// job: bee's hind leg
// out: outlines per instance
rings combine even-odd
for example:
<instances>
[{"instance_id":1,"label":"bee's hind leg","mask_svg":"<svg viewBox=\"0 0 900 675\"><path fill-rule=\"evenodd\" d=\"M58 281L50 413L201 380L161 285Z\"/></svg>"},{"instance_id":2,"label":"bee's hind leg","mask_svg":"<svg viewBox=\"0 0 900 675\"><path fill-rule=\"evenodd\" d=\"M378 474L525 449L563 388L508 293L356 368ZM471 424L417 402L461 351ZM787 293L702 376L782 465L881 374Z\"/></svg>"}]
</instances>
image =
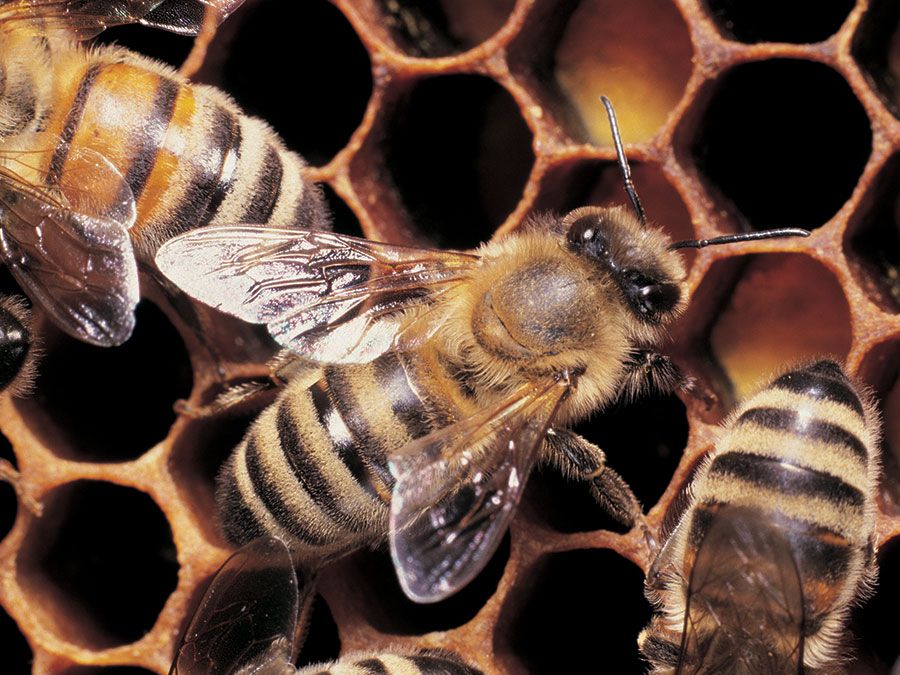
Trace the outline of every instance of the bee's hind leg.
<instances>
[{"instance_id":1,"label":"bee's hind leg","mask_svg":"<svg viewBox=\"0 0 900 675\"><path fill-rule=\"evenodd\" d=\"M545 450L546 458L556 466L564 475L589 482L593 496L598 503L610 516L630 529L636 526L640 527L652 552L658 551L658 545L646 520L640 503L628 484L619 474L607 465L606 456L602 449L574 432L564 429L550 429L546 435Z\"/></svg>"}]
</instances>

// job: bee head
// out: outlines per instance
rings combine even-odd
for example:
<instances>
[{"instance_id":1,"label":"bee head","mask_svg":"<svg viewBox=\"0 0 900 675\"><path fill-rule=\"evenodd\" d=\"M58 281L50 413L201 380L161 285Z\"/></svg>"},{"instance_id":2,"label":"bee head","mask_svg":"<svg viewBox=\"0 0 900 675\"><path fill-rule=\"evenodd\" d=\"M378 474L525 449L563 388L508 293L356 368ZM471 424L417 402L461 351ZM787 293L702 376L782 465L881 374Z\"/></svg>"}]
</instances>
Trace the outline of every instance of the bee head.
<instances>
[{"instance_id":1,"label":"bee head","mask_svg":"<svg viewBox=\"0 0 900 675\"><path fill-rule=\"evenodd\" d=\"M681 306L683 294L681 285L685 272L680 259L669 250L670 243L667 237L655 228L645 226L631 213L622 207L603 208L599 207L584 207L572 211L563 219L568 247L572 252L587 259L606 273L618 289L632 315L640 322L655 325L668 323L676 316Z\"/></svg>"}]
</instances>

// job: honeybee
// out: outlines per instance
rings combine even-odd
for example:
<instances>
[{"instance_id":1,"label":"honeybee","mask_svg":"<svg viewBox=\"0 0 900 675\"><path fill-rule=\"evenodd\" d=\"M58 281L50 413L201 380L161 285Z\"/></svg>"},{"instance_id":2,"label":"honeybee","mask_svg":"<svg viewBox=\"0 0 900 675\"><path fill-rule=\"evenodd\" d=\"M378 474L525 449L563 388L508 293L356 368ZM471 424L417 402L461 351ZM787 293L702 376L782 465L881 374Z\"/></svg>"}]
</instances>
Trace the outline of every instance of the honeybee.
<instances>
[{"instance_id":1,"label":"honeybee","mask_svg":"<svg viewBox=\"0 0 900 675\"><path fill-rule=\"evenodd\" d=\"M236 221L314 227L326 221L319 191L299 176L305 162L287 149L263 121L245 115L221 90L188 82L171 68L117 46L84 48L79 41L94 36L108 26L136 22L183 34L195 34L208 7L222 20L244 0L9 0L0 4L0 244L1 255L24 290L62 330L86 342L106 346L121 344L131 335L139 295L137 262L152 269L158 244L175 234L209 223Z\"/></svg>"},{"instance_id":2,"label":"honeybee","mask_svg":"<svg viewBox=\"0 0 900 675\"><path fill-rule=\"evenodd\" d=\"M875 493L878 471L878 417L866 394L855 387L835 361L823 360L790 369L740 406L731 417L713 453L705 460L690 488L690 502L652 566L647 579L647 595L660 608L638 640L655 673L793 673L835 665L849 607L871 589L877 573L875 557Z\"/></svg>"},{"instance_id":3,"label":"honeybee","mask_svg":"<svg viewBox=\"0 0 900 675\"><path fill-rule=\"evenodd\" d=\"M292 665L299 650L298 638L306 635L304 620L312 595L311 577L303 572L298 576L287 548L279 539L263 537L245 546L230 557L215 575L185 631L170 672L179 675L223 675L235 673L263 673L291 675L355 675L363 673L380 673L384 675L480 675L481 671L466 664L454 653L444 650L428 649L409 651L352 654L335 661L297 669Z\"/></svg>"},{"instance_id":4,"label":"honeybee","mask_svg":"<svg viewBox=\"0 0 900 675\"><path fill-rule=\"evenodd\" d=\"M318 564L366 545L377 545L389 532L391 552L404 592L419 603L446 598L473 578L495 551L511 519L531 471L541 458L557 465L564 473L588 481L597 500L627 526L643 519L639 503L623 480L607 465L603 451L566 427L651 382L670 387L678 380L675 366L655 349L685 304L685 269L676 249L809 233L788 229L673 243L661 229L647 225L621 148L611 104L605 100L634 213L622 207L584 207L563 216L534 216L521 230L471 252L408 248L322 232L269 229L250 226L206 228L172 239L160 248L156 263L164 274L189 295L249 322L266 323L277 342L321 366L291 378L277 400L260 415L218 476L217 495L221 525L227 538L236 545L267 533L284 539L307 564Z\"/></svg>"}]
</instances>

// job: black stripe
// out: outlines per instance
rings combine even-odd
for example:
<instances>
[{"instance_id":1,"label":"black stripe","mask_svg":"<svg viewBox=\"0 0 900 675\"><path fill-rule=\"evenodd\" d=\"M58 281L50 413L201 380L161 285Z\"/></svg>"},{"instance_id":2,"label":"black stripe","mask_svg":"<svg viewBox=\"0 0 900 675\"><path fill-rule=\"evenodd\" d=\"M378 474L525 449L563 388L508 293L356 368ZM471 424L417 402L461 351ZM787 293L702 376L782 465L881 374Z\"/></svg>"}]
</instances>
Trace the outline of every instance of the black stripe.
<instances>
[{"instance_id":1,"label":"black stripe","mask_svg":"<svg viewBox=\"0 0 900 675\"><path fill-rule=\"evenodd\" d=\"M37 101L33 81L27 72L20 72L20 76L11 84L9 92L4 91L2 96L5 104L2 119L6 123L0 131L3 136L9 136L24 132L35 118Z\"/></svg>"},{"instance_id":2,"label":"black stripe","mask_svg":"<svg viewBox=\"0 0 900 675\"><path fill-rule=\"evenodd\" d=\"M316 230L331 230L331 222L322 192L318 185L303 178L303 193L296 206L293 216L287 225L298 228Z\"/></svg>"},{"instance_id":3,"label":"black stripe","mask_svg":"<svg viewBox=\"0 0 900 675\"><path fill-rule=\"evenodd\" d=\"M356 400L352 393L352 385L348 377L348 367L326 366L323 378L327 383L334 404L350 432L356 452L356 456L361 459L373 474L367 484L375 489L371 482L378 479L388 491L393 488L394 479L387 466L387 452L380 437L369 427L364 404Z\"/></svg>"},{"instance_id":4,"label":"black stripe","mask_svg":"<svg viewBox=\"0 0 900 675\"><path fill-rule=\"evenodd\" d=\"M297 423L291 412L292 400L285 396L278 405L276 423L281 447L297 480L311 498L330 519L341 526L357 532L363 531L367 528L353 513L342 508L342 498L333 488L314 460L297 433ZM336 413L331 405L327 392L320 380L309 388L318 422L324 431L328 432L328 416Z\"/></svg>"},{"instance_id":5,"label":"black stripe","mask_svg":"<svg viewBox=\"0 0 900 675\"><path fill-rule=\"evenodd\" d=\"M47 185L59 184L63 168L71 148L71 143L81 121L90 92L104 64L95 63L89 67L83 76L78 86L71 108L70 108L49 165L47 180Z\"/></svg>"},{"instance_id":6,"label":"black stripe","mask_svg":"<svg viewBox=\"0 0 900 675\"><path fill-rule=\"evenodd\" d=\"M850 564L853 547L851 543L841 536L824 527L814 527L807 523L793 519L783 519L782 528L794 552L794 556L805 580L826 581L829 586L840 583L845 580Z\"/></svg>"},{"instance_id":7,"label":"black stripe","mask_svg":"<svg viewBox=\"0 0 900 675\"><path fill-rule=\"evenodd\" d=\"M353 663L356 667L364 669L365 672L371 675L389 675L389 672L382 661L377 658L368 658Z\"/></svg>"},{"instance_id":8,"label":"black stripe","mask_svg":"<svg viewBox=\"0 0 900 675\"><path fill-rule=\"evenodd\" d=\"M395 352L389 351L377 359L373 363L376 381L380 389L389 400L392 411L401 422L413 439L426 435L430 430L423 403L415 392L410 386L406 372L399 358Z\"/></svg>"},{"instance_id":9,"label":"black stripe","mask_svg":"<svg viewBox=\"0 0 900 675\"><path fill-rule=\"evenodd\" d=\"M235 118L232 128L232 137L223 161L223 169L218 184L206 209L204 220L205 224L215 221L220 207L225 198L231 191L236 180L237 166L240 160L242 136L239 118Z\"/></svg>"},{"instance_id":10,"label":"black stripe","mask_svg":"<svg viewBox=\"0 0 900 675\"><path fill-rule=\"evenodd\" d=\"M831 444L844 446L864 463L868 463L869 453L862 441L853 433L836 424L818 419L800 421L798 413L794 410L765 407L757 407L746 411L737 419L735 425L746 423L756 424L765 428L780 431L792 431L802 438Z\"/></svg>"},{"instance_id":11,"label":"black stripe","mask_svg":"<svg viewBox=\"0 0 900 675\"><path fill-rule=\"evenodd\" d=\"M139 140L132 155L133 159L125 177L134 197L135 201L139 200L155 164L161 147L172 119L180 86L177 82L166 77L159 76L159 85L155 94L148 117L142 124Z\"/></svg>"},{"instance_id":12,"label":"black stripe","mask_svg":"<svg viewBox=\"0 0 900 675\"><path fill-rule=\"evenodd\" d=\"M831 360L825 359L817 362L800 370L806 372L849 382L840 365L836 362Z\"/></svg>"},{"instance_id":13,"label":"black stripe","mask_svg":"<svg viewBox=\"0 0 900 675\"><path fill-rule=\"evenodd\" d=\"M239 222L263 224L267 223L275 209L281 190L283 175L283 168L280 156L274 146L267 144L264 158L257 170L257 181L248 195L249 203Z\"/></svg>"},{"instance_id":14,"label":"black stripe","mask_svg":"<svg viewBox=\"0 0 900 675\"><path fill-rule=\"evenodd\" d=\"M326 371L324 377L310 388L319 422L328 430L338 457L359 486L363 488L372 498L381 501L378 489L373 483L374 480L381 480L377 468L370 469L366 462L362 449L356 442L340 411L335 404L335 395L330 388ZM346 428L346 435L340 438L336 437L328 423L332 416L338 417Z\"/></svg>"},{"instance_id":15,"label":"black stripe","mask_svg":"<svg viewBox=\"0 0 900 675\"><path fill-rule=\"evenodd\" d=\"M437 656L438 655L421 654L408 657L408 659L417 666L423 675L478 675L481 671L466 665L449 654L445 655Z\"/></svg>"},{"instance_id":16,"label":"black stripe","mask_svg":"<svg viewBox=\"0 0 900 675\"><path fill-rule=\"evenodd\" d=\"M234 452L216 478L216 500L218 517L223 533L228 541L235 545L242 545L264 535L265 531L248 506L239 490L235 479L234 466L238 452Z\"/></svg>"},{"instance_id":17,"label":"black stripe","mask_svg":"<svg viewBox=\"0 0 900 675\"><path fill-rule=\"evenodd\" d=\"M770 489L790 495L798 495L821 499L835 504L862 507L865 502L864 494L832 474L792 464L770 457L738 451L718 455L711 463L708 470L708 475L728 476L761 487Z\"/></svg>"},{"instance_id":18,"label":"black stripe","mask_svg":"<svg viewBox=\"0 0 900 675\"><path fill-rule=\"evenodd\" d=\"M328 543L328 539L307 526L312 514L295 513L289 508L282 498L275 484L265 473L260 460L260 451L252 431L246 442L246 465L254 492L279 525L289 532L302 543L314 546L319 546Z\"/></svg>"},{"instance_id":19,"label":"black stripe","mask_svg":"<svg viewBox=\"0 0 900 675\"><path fill-rule=\"evenodd\" d=\"M171 236L208 224L212 216L210 209L211 203L219 185L225 162L229 154L234 136L234 130L238 123L237 119L233 113L222 106L214 105L211 109L212 120L207 130L207 136L195 147L188 148L188 154L179 158L180 163L179 170L189 174L190 184L186 189L175 212L168 220L174 229ZM189 153L200 153L196 157Z\"/></svg>"},{"instance_id":20,"label":"black stripe","mask_svg":"<svg viewBox=\"0 0 900 675\"><path fill-rule=\"evenodd\" d=\"M773 382L771 387L806 395L816 399L826 399L849 407L862 416L863 408L859 398L848 383L845 378L838 379L807 370L801 370L788 373L780 377Z\"/></svg>"}]
</instances>

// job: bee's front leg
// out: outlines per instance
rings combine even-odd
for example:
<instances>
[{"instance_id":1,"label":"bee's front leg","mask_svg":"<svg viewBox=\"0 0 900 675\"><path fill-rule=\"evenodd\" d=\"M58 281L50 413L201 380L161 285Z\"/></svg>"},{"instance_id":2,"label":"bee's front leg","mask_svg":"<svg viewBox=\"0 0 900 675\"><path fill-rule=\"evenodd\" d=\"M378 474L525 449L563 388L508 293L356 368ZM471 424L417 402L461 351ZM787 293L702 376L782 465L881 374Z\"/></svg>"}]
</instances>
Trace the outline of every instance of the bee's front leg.
<instances>
[{"instance_id":1,"label":"bee's front leg","mask_svg":"<svg viewBox=\"0 0 900 675\"><path fill-rule=\"evenodd\" d=\"M640 503L629 486L621 476L606 464L606 454L599 447L572 431L563 429L550 429L546 435L545 452L546 459L555 465L564 475L588 481L595 500L617 521L630 528L638 526L642 529L652 553L658 550L658 545L646 520Z\"/></svg>"}]
</instances>

